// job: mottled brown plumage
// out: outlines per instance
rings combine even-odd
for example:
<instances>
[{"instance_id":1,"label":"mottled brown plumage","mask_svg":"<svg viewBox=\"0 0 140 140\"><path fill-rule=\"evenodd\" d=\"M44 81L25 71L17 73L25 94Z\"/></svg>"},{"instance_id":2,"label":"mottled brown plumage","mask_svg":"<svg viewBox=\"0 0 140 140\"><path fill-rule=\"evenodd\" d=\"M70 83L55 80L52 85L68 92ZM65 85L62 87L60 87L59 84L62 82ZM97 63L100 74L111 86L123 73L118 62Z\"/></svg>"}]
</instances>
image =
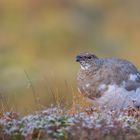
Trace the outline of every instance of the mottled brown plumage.
<instances>
[{"instance_id":1,"label":"mottled brown plumage","mask_svg":"<svg viewBox=\"0 0 140 140\"><path fill-rule=\"evenodd\" d=\"M89 53L82 53L78 55L77 54L76 61L79 62L81 67L78 73L77 80L78 90L85 96L91 99L96 99L102 97L104 94L108 89L109 85L115 85L119 87L123 87L126 91L131 91L135 90L140 87L140 75L136 67L130 62L126 60L115 58L99 58L93 54Z\"/></svg>"}]
</instances>

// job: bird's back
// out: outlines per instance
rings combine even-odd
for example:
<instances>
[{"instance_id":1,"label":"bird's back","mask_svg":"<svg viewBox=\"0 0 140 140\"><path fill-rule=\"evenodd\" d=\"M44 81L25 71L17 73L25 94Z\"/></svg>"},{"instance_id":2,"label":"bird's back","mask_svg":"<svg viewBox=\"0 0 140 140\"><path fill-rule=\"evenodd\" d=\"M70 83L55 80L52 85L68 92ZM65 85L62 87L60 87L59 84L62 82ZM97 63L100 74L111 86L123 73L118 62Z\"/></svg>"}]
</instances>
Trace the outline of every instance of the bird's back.
<instances>
[{"instance_id":1,"label":"bird's back","mask_svg":"<svg viewBox=\"0 0 140 140\"><path fill-rule=\"evenodd\" d=\"M122 59L114 58L100 58L99 61L103 61L103 65L113 68L118 68L122 71L129 74L131 73L132 74L136 74L138 71L136 67L130 62L126 60Z\"/></svg>"}]
</instances>

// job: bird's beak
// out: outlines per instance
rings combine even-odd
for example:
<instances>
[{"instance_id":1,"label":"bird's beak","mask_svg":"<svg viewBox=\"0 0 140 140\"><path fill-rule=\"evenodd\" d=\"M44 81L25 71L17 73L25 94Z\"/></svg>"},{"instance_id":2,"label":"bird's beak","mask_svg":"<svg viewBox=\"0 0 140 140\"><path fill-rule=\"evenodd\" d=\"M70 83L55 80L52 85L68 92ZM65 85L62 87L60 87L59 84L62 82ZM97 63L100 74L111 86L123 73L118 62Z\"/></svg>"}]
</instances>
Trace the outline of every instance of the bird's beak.
<instances>
[{"instance_id":1,"label":"bird's beak","mask_svg":"<svg viewBox=\"0 0 140 140\"><path fill-rule=\"evenodd\" d=\"M76 56L76 62L78 62L82 59L81 58L80 56Z\"/></svg>"}]
</instances>

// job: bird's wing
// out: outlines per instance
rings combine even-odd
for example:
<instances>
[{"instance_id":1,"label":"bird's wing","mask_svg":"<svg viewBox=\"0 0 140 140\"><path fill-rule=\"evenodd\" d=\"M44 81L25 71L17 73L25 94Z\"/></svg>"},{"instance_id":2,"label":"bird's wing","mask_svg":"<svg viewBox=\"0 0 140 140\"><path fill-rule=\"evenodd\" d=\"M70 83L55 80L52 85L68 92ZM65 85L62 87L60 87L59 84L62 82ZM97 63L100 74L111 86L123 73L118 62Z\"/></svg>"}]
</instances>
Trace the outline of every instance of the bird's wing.
<instances>
[{"instance_id":1,"label":"bird's wing","mask_svg":"<svg viewBox=\"0 0 140 140\"><path fill-rule=\"evenodd\" d=\"M125 89L129 91L136 90L138 89L136 88L140 88L140 73L139 72L136 74L130 74L127 81L125 81Z\"/></svg>"}]
</instances>

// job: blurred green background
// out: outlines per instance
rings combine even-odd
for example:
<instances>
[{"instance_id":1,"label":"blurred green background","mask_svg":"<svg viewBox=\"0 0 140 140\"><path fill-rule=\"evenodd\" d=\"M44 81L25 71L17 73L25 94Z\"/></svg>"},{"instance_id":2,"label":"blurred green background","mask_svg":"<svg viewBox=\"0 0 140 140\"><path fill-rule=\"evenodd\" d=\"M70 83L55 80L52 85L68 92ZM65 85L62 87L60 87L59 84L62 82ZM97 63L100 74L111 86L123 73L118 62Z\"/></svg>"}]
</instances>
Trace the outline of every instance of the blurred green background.
<instances>
[{"instance_id":1,"label":"blurred green background","mask_svg":"<svg viewBox=\"0 0 140 140\"><path fill-rule=\"evenodd\" d=\"M73 94L77 93L76 84L76 74L79 66L75 61L75 55L80 52L93 52L97 55L103 57L112 57L112 56L124 58L131 61L139 67L140 67L140 57L139 53L140 49L140 0L73 0L11 0L1 0L0 3L0 91L1 107L3 107L4 101L6 99L10 107L23 112L28 110L32 110L35 103L33 95L37 97L38 102L46 106L54 102L54 94L58 94L66 101L71 101L72 95Z\"/></svg>"}]
</instances>

